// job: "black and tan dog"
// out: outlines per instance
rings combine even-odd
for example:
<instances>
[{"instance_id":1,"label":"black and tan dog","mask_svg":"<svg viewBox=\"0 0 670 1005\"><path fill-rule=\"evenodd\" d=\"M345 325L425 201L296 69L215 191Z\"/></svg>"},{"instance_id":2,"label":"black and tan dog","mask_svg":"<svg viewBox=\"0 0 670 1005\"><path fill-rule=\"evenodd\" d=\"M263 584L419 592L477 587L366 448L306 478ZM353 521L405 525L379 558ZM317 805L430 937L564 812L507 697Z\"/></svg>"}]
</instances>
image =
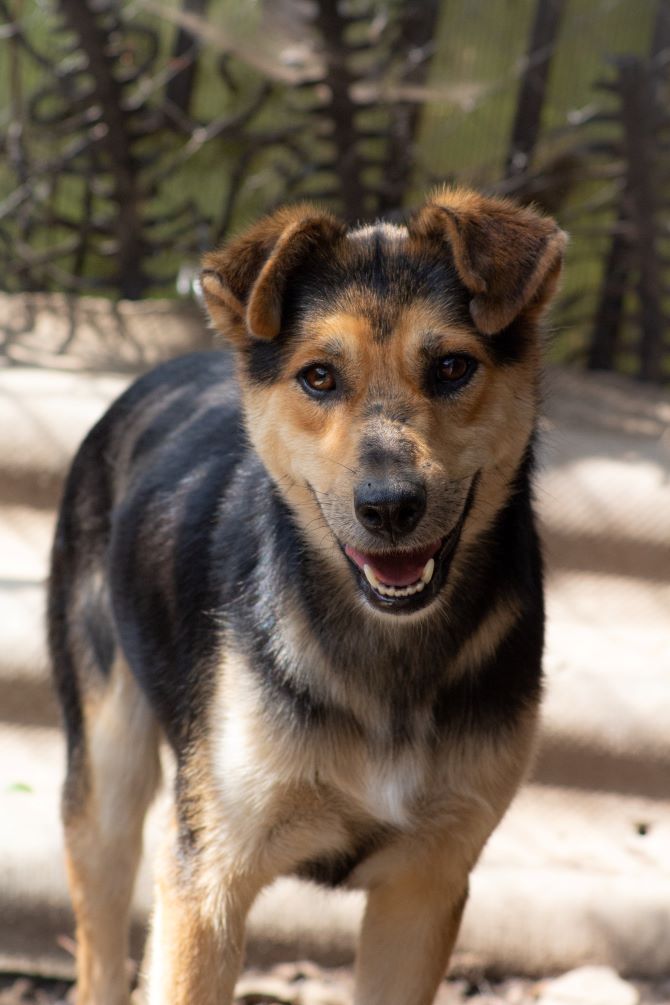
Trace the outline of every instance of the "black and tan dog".
<instances>
[{"instance_id":1,"label":"black and tan dog","mask_svg":"<svg viewBox=\"0 0 670 1005\"><path fill-rule=\"evenodd\" d=\"M63 802L69 877L77 921L80 1005L123 1005L128 999L125 971L127 914L140 847L143 816L158 784L158 736L166 736L177 757L173 831L167 835L158 877L147 972L150 1005L223 1005L230 1002L239 966L247 911L261 888L283 873L369 891L357 966L357 1005L427 1005L444 973L467 895L469 873L511 798L527 765L540 698L543 611L541 562L531 506L532 447L538 402L539 321L559 274L565 237L553 222L525 209L456 189L437 193L404 227L381 224L352 230L307 204L282 210L205 260L202 283L211 319L234 350L177 359L141 379L116 403L83 443L67 483L54 549L50 599L50 642L68 733L68 770Z\"/></svg>"}]
</instances>

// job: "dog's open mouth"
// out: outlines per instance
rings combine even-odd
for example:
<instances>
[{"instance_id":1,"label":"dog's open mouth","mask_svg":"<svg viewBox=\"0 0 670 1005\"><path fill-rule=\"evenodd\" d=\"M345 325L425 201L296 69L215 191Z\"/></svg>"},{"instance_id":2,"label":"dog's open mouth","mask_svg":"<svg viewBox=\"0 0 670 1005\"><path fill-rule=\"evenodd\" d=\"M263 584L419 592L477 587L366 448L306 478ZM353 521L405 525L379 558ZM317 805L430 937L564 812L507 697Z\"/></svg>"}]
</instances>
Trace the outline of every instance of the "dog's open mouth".
<instances>
[{"instance_id":1,"label":"dog's open mouth","mask_svg":"<svg viewBox=\"0 0 670 1005\"><path fill-rule=\"evenodd\" d=\"M344 548L345 554L358 574L359 584L369 602L382 610L407 612L419 610L432 600L443 584L458 535L452 533L446 537L419 549L377 553L363 553L346 544Z\"/></svg>"},{"instance_id":2,"label":"dog's open mouth","mask_svg":"<svg viewBox=\"0 0 670 1005\"><path fill-rule=\"evenodd\" d=\"M422 591L432 578L435 566L435 556L442 545L440 541L422 549L409 552L399 552L382 555L367 554L359 552L349 546L345 546L345 553L363 573L371 587L381 595L390 597L411 596Z\"/></svg>"}]
</instances>

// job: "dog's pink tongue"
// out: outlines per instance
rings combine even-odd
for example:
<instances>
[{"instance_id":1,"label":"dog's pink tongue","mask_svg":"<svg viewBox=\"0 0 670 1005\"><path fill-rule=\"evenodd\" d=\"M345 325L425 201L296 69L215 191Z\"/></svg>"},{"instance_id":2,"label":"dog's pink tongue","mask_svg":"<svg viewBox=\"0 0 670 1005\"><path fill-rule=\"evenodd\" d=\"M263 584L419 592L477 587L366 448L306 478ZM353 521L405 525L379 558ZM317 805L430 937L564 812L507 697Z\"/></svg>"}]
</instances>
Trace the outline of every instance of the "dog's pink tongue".
<instances>
[{"instance_id":1,"label":"dog's pink tongue","mask_svg":"<svg viewBox=\"0 0 670 1005\"><path fill-rule=\"evenodd\" d=\"M408 586L419 580L427 562L435 554L439 547L439 541L419 550L385 555L371 555L359 552L349 546L344 547L346 553L362 570L364 565L368 565L378 580L385 585L403 587Z\"/></svg>"}]
</instances>

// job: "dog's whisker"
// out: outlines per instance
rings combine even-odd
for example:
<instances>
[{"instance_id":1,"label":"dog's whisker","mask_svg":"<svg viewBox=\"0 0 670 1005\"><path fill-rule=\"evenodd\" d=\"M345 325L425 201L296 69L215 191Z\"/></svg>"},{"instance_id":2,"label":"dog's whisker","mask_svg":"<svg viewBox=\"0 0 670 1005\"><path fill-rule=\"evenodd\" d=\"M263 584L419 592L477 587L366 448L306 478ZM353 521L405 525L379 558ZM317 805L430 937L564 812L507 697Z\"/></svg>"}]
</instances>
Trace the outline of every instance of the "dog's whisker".
<instances>
[{"instance_id":1,"label":"dog's whisker","mask_svg":"<svg viewBox=\"0 0 670 1005\"><path fill-rule=\"evenodd\" d=\"M353 468L347 465L338 459L334 458L326 453L320 452L319 455L320 459L325 460L342 468L355 476L359 473L357 468Z\"/></svg>"}]
</instances>

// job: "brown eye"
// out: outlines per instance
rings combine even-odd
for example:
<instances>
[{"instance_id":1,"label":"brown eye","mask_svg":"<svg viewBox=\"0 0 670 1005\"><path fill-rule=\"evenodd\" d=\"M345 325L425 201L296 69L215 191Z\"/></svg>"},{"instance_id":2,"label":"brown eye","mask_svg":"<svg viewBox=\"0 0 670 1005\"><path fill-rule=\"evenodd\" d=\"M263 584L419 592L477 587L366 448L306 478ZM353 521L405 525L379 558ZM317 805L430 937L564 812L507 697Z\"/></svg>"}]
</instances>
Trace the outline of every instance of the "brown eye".
<instances>
[{"instance_id":1,"label":"brown eye","mask_svg":"<svg viewBox=\"0 0 670 1005\"><path fill-rule=\"evenodd\" d=\"M457 388L466 383L477 367L477 363L473 358L466 355L454 355L443 357L436 362L435 369L435 375L436 389L444 393Z\"/></svg>"},{"instance_id":2,"label":"brown eye","mask_svg":"<svg viewBox=\"0 0 670 1005\"><path fill-rule=\"evenodd\" d=\"M319 364L314 364L304 369L298 376L301 383L305 389L309 392L319 395L334 391L336 387L336 382L334 374L329 367Z\"/></svg>"}]
</instances>

